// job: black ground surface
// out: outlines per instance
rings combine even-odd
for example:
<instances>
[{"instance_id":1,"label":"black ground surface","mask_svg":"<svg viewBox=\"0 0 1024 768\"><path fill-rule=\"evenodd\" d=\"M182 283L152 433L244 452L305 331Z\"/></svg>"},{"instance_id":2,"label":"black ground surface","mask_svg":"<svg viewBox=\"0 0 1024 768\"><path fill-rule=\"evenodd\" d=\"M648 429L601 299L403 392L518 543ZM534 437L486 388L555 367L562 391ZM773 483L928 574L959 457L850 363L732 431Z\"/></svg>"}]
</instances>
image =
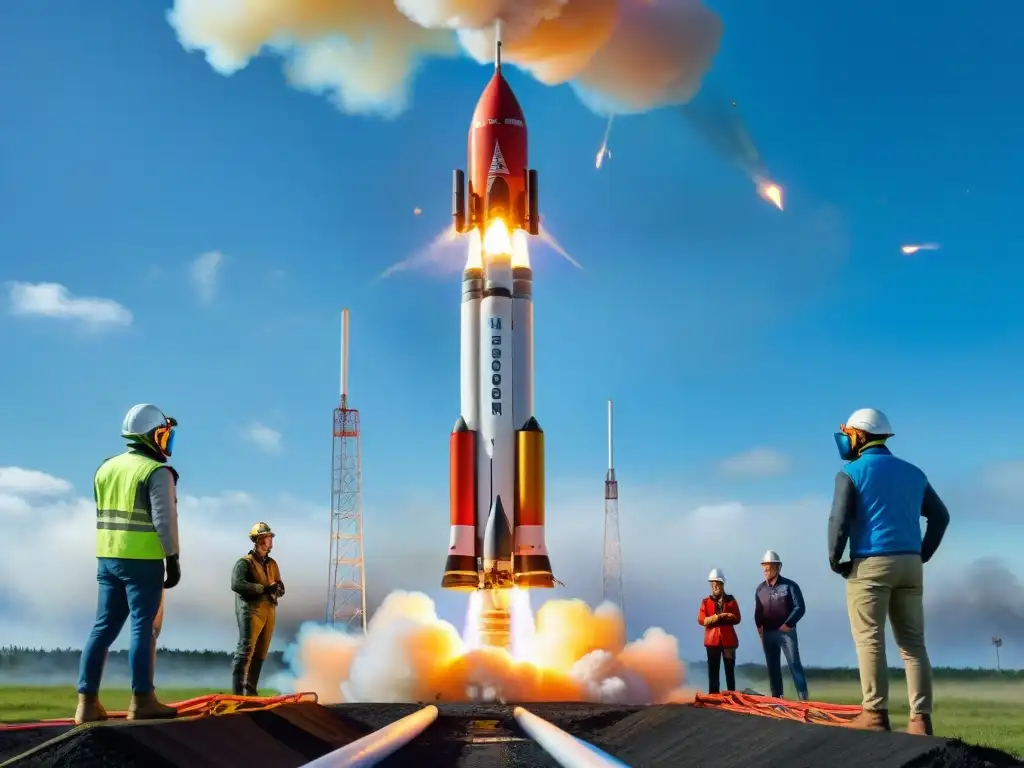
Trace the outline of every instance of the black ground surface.
<instances>
[{"instance_id":1,"label":"black ground surface","mask_svg":"<svg viewBox=\"0 0 1024 768\"><path fill-rule=\"evenodd\" d=\"M525 708L611 754L634 768L815 768L822 766L837 768L999 768L1024 765L1004 753L937 738L915 737L900 733L876 734L678 705L643 707L579 704L530 704ZM180 721L145 723L114 722L67 732L57 740L2 765L17 768L32 766L87 768L141 766L152 768L251 768L254 762L265 768L294 768L419 709L419 705L320 705L303 703L286 705L270 710ZM557 768L557 764L519 729L509 705L440 704L440 717L418 739L379 764L383 768L474 768L488 766L516 768ZM0 760L9 760L39 742L39 731L0 733ZM59 737L61 728L46 728L45 737Z\"/></svg>"}]
</instances>

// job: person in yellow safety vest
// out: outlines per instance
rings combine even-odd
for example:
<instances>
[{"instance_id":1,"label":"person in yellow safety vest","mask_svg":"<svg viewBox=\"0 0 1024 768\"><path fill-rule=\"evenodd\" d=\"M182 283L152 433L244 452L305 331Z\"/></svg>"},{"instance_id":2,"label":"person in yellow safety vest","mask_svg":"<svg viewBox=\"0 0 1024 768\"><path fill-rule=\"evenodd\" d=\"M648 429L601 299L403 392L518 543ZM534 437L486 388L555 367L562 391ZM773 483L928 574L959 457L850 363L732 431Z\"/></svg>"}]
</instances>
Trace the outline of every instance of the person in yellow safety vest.
<instances>
[{"instance_id":1,"label":"person in yellow safety vest","mask_svg":"<svg viewBox=\"0 0 1024 768\"><path fill-rule=\"evenodd\" d=\"M258 521L250 530L249 537L253 544L252 550L236 562L232 572L231 587L235 593L236 615L239 631L239 641L233 658L232 677L232 690L235 695L257 696L259 679L263 665L268 654L275 626L276 608L279 598L286 593L277 563L270 555L275 535L267 523Z\"/></svg>"},{"instance_id":2,"label":"person in yellow safety vest","mask_svg":"<svg viewBox=\"0 0 1024 768\"><path fill-rule=\"evenodd\" d=\"M129 441L128 450L103 462L95 474L97 580L99 593L95 624L82 652L78 685L79 702L74 719L77 724L107 719L98 695L108 650L119 635L127 619L131 617L131 640L129 650L132 694L127 719L173 718L177 710L158 701L153 690L156 638L162 618L163 590L175 587L180 579L176 485L179 473L166 462L172 453L177 423L151 403L133 406L124 417L121 435Z\"/></svg>"}]
</instances>

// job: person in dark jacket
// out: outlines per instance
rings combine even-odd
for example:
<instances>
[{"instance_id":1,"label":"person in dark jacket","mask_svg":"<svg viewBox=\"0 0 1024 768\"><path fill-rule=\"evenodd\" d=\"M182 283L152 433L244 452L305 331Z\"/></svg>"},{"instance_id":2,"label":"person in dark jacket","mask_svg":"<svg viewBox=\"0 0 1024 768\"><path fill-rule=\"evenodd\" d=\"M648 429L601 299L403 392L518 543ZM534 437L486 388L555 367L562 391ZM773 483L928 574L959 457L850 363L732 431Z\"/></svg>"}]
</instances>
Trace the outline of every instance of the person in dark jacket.
<instances>
[{"instance_id":1,"label":"person in dark jacket","mask_svg":"<svg viewBox=\"0 0 1024 768\"><path fill-rule=\"evenodd\" d=\"M841 459L850 462L837 474L828 531L828 553L831 569L846 578L848 616L857 653L862 692L862 712L850 725L859 729L891 731L888 714L888 681L884 626L888 617L905 666L910 709L907 733L931 736L933 696L931 667L925 643L923 599L923 565L935 555L949 523L949 512L920 468L893 455L885 443L894 433L886 415L875 409L861 409L853 413L835 436ZM921 516L927 520L923 541L920 529ZM841 561L848 542L851 560Z\"/></svg>"},{"instance_id":2,"label":"person in dark jacket","mask_svg":"<svg viewBox=\"0 0 1024 768\"><path fill-rule=\"evenodd\" d=\"M735 626L741 622L740 610L737 602L733 596L725 592L725 575L720 569L715 568L709 573L710 595L702 600L697 620L704 628L704 644L706 649L708 668L709 694L720 693L720 669L724 660L726 684L727 691L736 691L735 670L736 650L739 644Z\"/></svg>"},{"instance_id":3,"label":"person in dark jacket","mask_svg":"<svg viewBox=\"0 0 1024 768\"><path fill-rule=\"evenodd\" d=\"M236 562L232 572L231 587L235 593L236 615L239 631L239 641L233 658L232 689L235 695L257 696L259 679L263 665L268 654L275 626L276 608L279 598L286 593L277 563L270 555L275 535L267 523L259 522L252 527L249 537L253 544L252 550Z\"/></svg>"},{"instance_id":4,"label":"person in dark jacket","mask_svg":"<svg viewBox=\"0 0 1024 768\"><path fill-rule=\"evenodd\" d=\"M771 695L776 698L783 697L783 685L781 669L781 653L785 655L800 700L807 700L809 695L806 678L800 657L796 626L805 613L805 605L801 589L795 582L780 575L782 562L778 554L772 550L768 550L762 559L762 568L765 579L756 589L754 622L762 641L769 678Z\"/></svg>"}]
</instances>

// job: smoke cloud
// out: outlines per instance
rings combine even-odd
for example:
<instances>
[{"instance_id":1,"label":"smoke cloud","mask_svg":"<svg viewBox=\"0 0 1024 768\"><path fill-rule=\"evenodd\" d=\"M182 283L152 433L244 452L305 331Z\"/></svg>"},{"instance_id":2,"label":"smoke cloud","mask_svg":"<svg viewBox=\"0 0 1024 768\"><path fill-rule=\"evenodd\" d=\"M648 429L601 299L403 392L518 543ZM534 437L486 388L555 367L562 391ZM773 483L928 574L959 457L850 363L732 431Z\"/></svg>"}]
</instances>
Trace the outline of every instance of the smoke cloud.
<instances>
[{"instance_id":1,"label":"smoke cloud","mask_svg":"<svg viewBox=\"0 0 1024 768\"><path fill-rule=\"evenodd\" d=\"M926 588L927 621L928 639L945 646L959 649L985 647L993 637L1001 637L1011 648L1024 642L1024 582L1003 563L993 558L980 558L971 563L965 572L937 577L938 588L933 590Z\"/></svg>"},{"instance_id":2,"label":"smoke cloud","mask_svg":"<svg viewBox=\"0 0 1024 768\"><path fill-rule=\"evenodd\" d=\"M624 623L618 609L607 603L592 611L582 600L549 600L537 611L535 626L526 602L526 615L513 614L513 623L528 623L527 631L516 631L513 651L472 646L453 625L438 618L433 602L423 593L398 591L390 593L370 620L365 637L352 637L325 625L305 624L287 655L295 677L276 683L296 691L315 691L322 703L499 700L521 702L550 701L586 701L629 704L689 702L694 694L684 689L686 668L679 658L677 639L658 628L649 628L642 638L627 644Z\"/></svg>"},{"instance_id":3,"label":"smoke cloud","mask_svg":"<svg viewBox=\"0 0 1024 768\"><path fill-rule=\"evenodd\" d=\"M212 67L226 76L242 69L265 48L285 58L285 73L294 87L328 95L344 112L395 116L408 107L412 79L421 62L432 57L459 55L460 50L482 63L492 61L497 21L501 19L503 58L549 86L570 83L587 107L599 113L638 113L663 105L686 103L700 88L701 80L720 44L722 20L696 0L581 0L229 0L177 0L167 16L186 50L201 50Z\"/></svg>"}]
</instances>

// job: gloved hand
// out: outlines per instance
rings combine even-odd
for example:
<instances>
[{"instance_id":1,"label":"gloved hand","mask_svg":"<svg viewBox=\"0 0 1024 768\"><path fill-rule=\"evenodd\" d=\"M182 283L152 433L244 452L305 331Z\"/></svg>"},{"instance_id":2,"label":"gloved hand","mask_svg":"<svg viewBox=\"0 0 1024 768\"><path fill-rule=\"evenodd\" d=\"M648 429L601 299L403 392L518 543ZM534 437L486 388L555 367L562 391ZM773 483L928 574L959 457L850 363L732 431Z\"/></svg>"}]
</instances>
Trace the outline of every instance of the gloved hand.
<instances>
[{"instance_id":1,"label":"gloved hand","mask_svg":"<svg viewBox=\"0 0 1024 768\"><path fill-rule=\"evenodd\" d=\"M176 554L166 558L165 562L166 572L166 579L163 585L165 589L170 589L174 587L179 583L181 576L179 561L179 556Z\"/></svg>"},{"instance_id":2,"label":"gloved hand","mask_svg":"<svg viewBox=\"0 0 1024 768\"><path fill-rule=\"evenodd\" d=\"M265 587L264 592L265 594L272 597L278 597L281 593L281 584L278 580Z\"/></svg>"}]
</instances>

